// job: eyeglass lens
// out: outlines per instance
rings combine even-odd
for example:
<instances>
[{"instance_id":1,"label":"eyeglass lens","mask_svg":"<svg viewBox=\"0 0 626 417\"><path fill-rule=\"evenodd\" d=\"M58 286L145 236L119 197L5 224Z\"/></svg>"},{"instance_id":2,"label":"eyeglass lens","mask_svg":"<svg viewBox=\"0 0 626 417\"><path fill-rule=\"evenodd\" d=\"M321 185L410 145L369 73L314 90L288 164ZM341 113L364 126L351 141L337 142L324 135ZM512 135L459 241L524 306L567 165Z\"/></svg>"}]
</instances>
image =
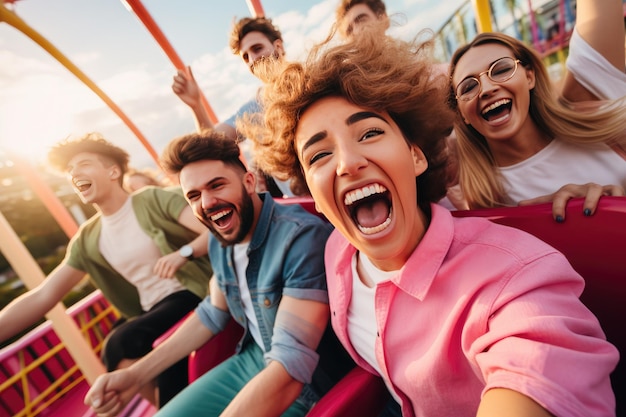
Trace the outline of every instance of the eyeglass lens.
<instances>
[{"instance_id":1,"label":"eyeglass lens","mask_svg":"<svg viewBox=\"0 0 626 417\"><path fill-rule=\"evenodd\" d=\"M456 97L465 100L469 100L478 95L480 88L480 82L479 77L486 73L491 81L498 83L504 82L513 77L517 67L517 61L509 57L504 57L493 63L489 70L478 75L478 77L474 77L466 78L457 85L456 92Z\"/></svg>"}]
</instances>

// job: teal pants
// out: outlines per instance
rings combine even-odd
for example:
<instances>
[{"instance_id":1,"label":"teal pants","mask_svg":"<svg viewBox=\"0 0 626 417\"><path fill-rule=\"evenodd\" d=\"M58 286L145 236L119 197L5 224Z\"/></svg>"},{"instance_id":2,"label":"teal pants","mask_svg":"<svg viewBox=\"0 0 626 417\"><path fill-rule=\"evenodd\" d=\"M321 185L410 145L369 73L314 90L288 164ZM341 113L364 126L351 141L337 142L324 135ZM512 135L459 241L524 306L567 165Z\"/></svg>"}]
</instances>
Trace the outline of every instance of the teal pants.
<instances>
[{"instance_id":1,"label":"teal pants","mask_svg":"<svg viewBox=\"0 0 626 417\"><path fill-rule=\"evenodd\" d=\"M208 372L183 390L158 411L155 417L192 417L199 416L206 417L219 416L241 389L257 374L265 368L265 364L262 351L254 342L250 342L242 351ZM308 408L296 401L283 413L281 417L301 417L306 415ZM271 401L271 399L258 398L258 401Z\"/></svg>"}]
</instances>

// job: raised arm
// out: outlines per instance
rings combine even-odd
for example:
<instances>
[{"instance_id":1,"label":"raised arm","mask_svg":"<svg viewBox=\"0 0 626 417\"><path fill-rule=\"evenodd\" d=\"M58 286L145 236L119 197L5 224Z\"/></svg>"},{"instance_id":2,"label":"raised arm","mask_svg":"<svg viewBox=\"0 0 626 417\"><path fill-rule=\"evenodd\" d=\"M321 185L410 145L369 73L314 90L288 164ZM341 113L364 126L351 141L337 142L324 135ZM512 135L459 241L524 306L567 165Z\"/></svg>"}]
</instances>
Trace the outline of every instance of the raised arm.
<instances>
[{"instance_id":1,"label":"raised arm","mask_svg":"<svg viewBox=\"0 0 626 417\"><path fill-rule=\"evenodd\" d=\"M76 269L64 263L62 263L38 286L15 299L4 308L0 313L0 340L5 340L13 336L39 320L63 298L85 276L84 272Z\"/></svg>"},{"instance_id":2,"label":"raised arm","mask_svg":"<svg viewBox=\"0 0 626 417\"><path fill-rule=\"evenodd\" d=\"M229 124L223 123L213 124L210 119L203 105L201 100L199 87L194 77L190 67L185 71L178 71L173 79L172 90L182 101L190 107L194 115L197 130L200 131L204 129L213 129L217 131L222 132L229 138L233 140L237 140L237 132L235 128Z\"/></svg>"},{"instance_id":3,"label":"raised arm","mask_svg":"<svg viewBox=\"0 0 626 417\"><path fill-rule=\"evenodd\" d=\"M621 0L578 0L577 4L576 21L576 27L582 38L600 53L620 71L624 71L625 65L624 30L623 7Z\"/></svg>"},{"instance_id":4,"label":"raised arm","mask_svg":"<svg viewBox=\"0 0 626 417\"><path fill-rule=\"evenodd\" d=\"M316 301L298 299L288 296L283 296L277 313L272 344L272 349L267 355L272 359L265 369L260 372L239 392L223 413L222 417L250 415L261 416L280 416L298 397L304 385L303 376L309 372L304 369L310 367L314 368L317 364L317 357L316 350L329 319L329 309L327 304ZM290 345L289 351L281 351L276 348L277 340L281 350ZM265 401L258 401L261 397Z\"/></svg>"},{"instance_id":5,"label":"raised arm","mask_svg":"<svg viewBox=\"0 0 626 417\"><path fill-rule=\"evenodd\" d=\"M614 69L608 68L607 71L616 69L624 74L625 65L624 30L623 8L621 0L578 0L577 5L575 29L583 40L594 50L604 58ZM599 97L585 87L569 70L565 77L561 94L568 100L576 102L610 97ZM575 49L575 45L571 44L570 55ZM579 72L583 72L586 68L580 68ZM589 83L594 84L593 79Z\"/></svg>"},{"instance_id":6,"label":"raised arm","mask_svg":"<svg viewBox=\"0 0 626 417\"><path fill-rule=\"evenodd\" d=\"M191 67L187 67L186 71L179 70L173 79L172 90L183 102L189 106L194 114L197 129L199 130L211 128L215 127L211 121L202 103L199 87L192 73Z\"/></svg>"}]
</instances>

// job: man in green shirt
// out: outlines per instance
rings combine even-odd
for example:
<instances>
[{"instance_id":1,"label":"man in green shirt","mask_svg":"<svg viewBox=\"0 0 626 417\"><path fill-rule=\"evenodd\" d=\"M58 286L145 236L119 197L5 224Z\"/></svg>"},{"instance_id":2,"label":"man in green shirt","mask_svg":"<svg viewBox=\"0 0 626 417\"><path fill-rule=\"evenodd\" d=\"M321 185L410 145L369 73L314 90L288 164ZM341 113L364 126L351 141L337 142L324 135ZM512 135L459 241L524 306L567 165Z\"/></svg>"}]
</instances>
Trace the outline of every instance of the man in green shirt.
<instances>
[{"instance_id":1,"label":"man in green shirt","mask_svg":"<svg viewBox=\"0 0 626 417\"><path fill-rule=\"evenodd\" d=\"M94 205L99 212L82 225L70 242L65 258L42 284L14 300L0 312L0 341L9 338L41 318L88 274L93 282L123 316L105 340L102 357L108 371L126 367L149 352L155 339L195 308L206 295L212 271L207 254L208 231L195 217L180 191L155 187L147 187L131 195L123 188L123 179L128 166L129 154L96 134L88 134L77 140L66 140L54 146L49 155L49 161L54 168L66 173L76 192L84 203ZM164 372L142 390L142 395L156 406L162 406L187 384L187 366L185 358Z\"/></svg>"}]
</instances>

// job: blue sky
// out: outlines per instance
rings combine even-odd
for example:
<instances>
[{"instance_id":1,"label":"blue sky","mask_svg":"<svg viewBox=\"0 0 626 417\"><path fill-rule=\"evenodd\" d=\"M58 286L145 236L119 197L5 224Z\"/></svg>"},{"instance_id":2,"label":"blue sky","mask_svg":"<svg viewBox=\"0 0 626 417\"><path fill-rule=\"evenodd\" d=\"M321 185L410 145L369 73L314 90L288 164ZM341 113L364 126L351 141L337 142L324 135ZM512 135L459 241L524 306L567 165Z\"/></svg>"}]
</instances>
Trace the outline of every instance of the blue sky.
<instances>
[{"instance_id":1,"label":"blue sky","mask_svg":"<svg viewBox=\"0 0 626 417\"><path fill-rule=\"evenodd\" d=\"M18 0L11 8L19 17L51 42L103 90L128 116L159 154L168 141L195 128L190 111L170 90L174 67L138 19L126 9L120 0ZM43 162L49 146L67 136L96 131L131 152L131 164L139 168L153 166L151 158L130 130L95 94L31 40L3 21L0 25L0 149L19 153L35 162ZM245 0L143 0L144 5L184 62L192 66L195 76L219 119L225 119L254 94L259 82L227 47L229 29L233 19L251 15ZM264 11L283 32L288 59L302 59L310 46L324 37L332 24L337 0L311 1L263 0ZM463 1L417 0L386 0L388 12L397 23L390 31L392 35L407 38L426 28L437 30Z\"/></svg>"}]
</instances>

